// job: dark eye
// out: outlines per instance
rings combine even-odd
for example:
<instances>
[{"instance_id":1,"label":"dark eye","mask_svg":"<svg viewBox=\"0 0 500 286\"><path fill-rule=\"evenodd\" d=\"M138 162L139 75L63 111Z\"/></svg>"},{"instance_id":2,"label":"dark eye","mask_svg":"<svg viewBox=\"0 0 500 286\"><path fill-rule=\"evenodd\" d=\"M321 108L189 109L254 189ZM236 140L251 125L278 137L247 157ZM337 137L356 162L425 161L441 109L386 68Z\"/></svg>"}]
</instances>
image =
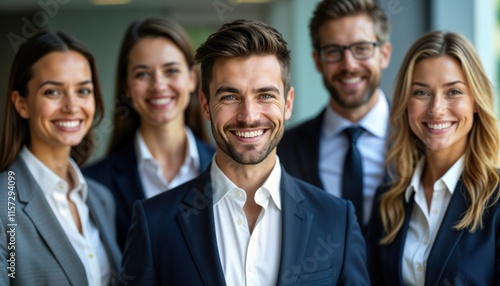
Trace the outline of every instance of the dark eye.
<instances>
[{"instance_id":1,"label":"dark eye","mask_svg":"<svg viewBox=\"0 0 500 286\"><path fill-rule=\"evenodd\" d=\"M138 71L135 75L135 78L141 79L145 78L149 78L150 76L151 75L147 72L143 71L139 72Z\"/></svg>"},{"instance_id":2,"label":"dark eye","mask_svg":"<svg viewBox=\"0 0 500 286\"><path fill-rule=\"evenodd\" d=\"M45 90L43 94L46 95L50 96L54 96L59 94L59 91L56 89L48 89L46 90Z\"/></svg>"},{"instance_id":3,"label":"dark eye","mask_svg":"<svg viewBox=\"0 0 500 286\"><path fill-rule=\"evenodd\" d=\"M418 96L426 96L429 94L426 91L422 90L415 90L414 92L413 90L413 95Z\"/></svg>"},{"instance_id":4,"label":"dark eye","mask_svg":"<svg viewBox=\"0 0 500 286\"><path fill-rule=\"evenodd\" d=\"M225 96L221 96L220 99L222 101L230 101L235 99L235 96L233 95L223 95Z\"/></svg>"},{"instance_id":5,"label":"dark eye","mask_svg":"<svg viewBox=\"0 0 500 286\"><path fill-rule=\"evenodd\" d=\"M177 68L170 68L165 71L167 75L174 75L179 73L181 71Z\"/></svg>"},{"instance_id":6,"label":"dark eye","mask_svg":"<svg viewBox=\"0 0 500 286\"><path fill-rule=\"evenodd\" d=\"M81 88L79 91L79 93L84 95L88 95L93 93L92 89L88 88Z\"/></svg>"},{"instance_id":7,"label":"dark eye","mask_svg":"<svg viewBox=\"0 0 500 286\"><path fill-rule=\"evenodd\" d=\"M452 89L449 93L449 94L454 95L458 95L463 94L461 90L457 89Z\"/></svg>"},{"instance_id":8,"label":"dark eye","mask_svg":"<svg viewBox=\"0 0 500 286\"><path fill-rule=\"evenodd\" d=\"M265 93L267 94L262 94L261 93L260 98L265 99L271 99L275 98L275 96L271 94L269 94Z\"/></svg>"}]
</instances>

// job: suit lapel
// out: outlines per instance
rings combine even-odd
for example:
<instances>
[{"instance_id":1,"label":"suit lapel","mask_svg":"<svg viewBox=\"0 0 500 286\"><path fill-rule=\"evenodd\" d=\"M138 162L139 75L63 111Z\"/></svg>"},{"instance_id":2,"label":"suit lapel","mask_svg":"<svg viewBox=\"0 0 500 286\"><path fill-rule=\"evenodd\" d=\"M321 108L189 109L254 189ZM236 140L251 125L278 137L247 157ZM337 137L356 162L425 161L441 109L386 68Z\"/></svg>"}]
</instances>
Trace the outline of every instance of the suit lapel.
<instances>
[{"instance_id":1,"label":"suit lapel","mask_svg":"<svg viewBox=\"0 0 500 286\"><path fill-rule=\"evenodd\" d=\"M214 222L213 203L210 173L210 167L197 178L193 188L184 199L184 205L179 207L184 210L178 217L178 221L184 237L189 248L192 257L197 267L198 272L205 285L225 285L225 280L220 260L216 238Z\"/></svg>"},{"instance_id":2,"label":"suit lapel","mask_svg":"<svg viewBox=\"0 0 500 286\"><path fill-rule=\"evenodd\" d=\"M20 203L24 203L25 205L23 210L33 223L34 226L56 259L72 285L87 285L87 279L84 267L66 235L45 198L43 192L39 187L29 171L19 159L12 165L12 169L18 174L23 174L25 179L18 181L17 194Z\"/></svg>"},{"instance_id":3,"label":"suit lapel","mask_svg":"<svg viewBox=\"0 0 500 286\"><path fill-rule=\"evenodd\" d=\"M426 285L440 281L444 271L454 250L463 234L465 230L455 230L453 227L467 210L468 207L464 196L465 192L465 188L462 181L460 180L455 189L447 209L439 230L433 245L427 262L426 279Z\"/></svg>"},{"instance_id":4,"label":"suit lapel","mask_svg":"<svg viewBox=\"0 0 500 286\"><path fill-rule=\"evenodd\" d=\"M313 218L313 214L301 206L300 202L304 199L300 191L295 184L291 176L282 168L281 188L282 216L282 243L280 267L278 278L278 285L281 282L286 282L286 284L297 281L299 273L298 267L302 264L306 247L308 241Z\"/></svg>"},{"instance_id":5,"label":"suit lapel","mask_svg":"<svg viewBox=\"0 0 500 286\"><path fill-rule=\"evenodd\" d=\"M121 151L119 156L114 165L115 171L116 182L120 191L131 211L133 205L136 200L145 198L142 186L140 182L139 176L137 168L136 154L134 149L133 144L129 144L129 146ZM132 168L129 166L133 166Z\"/></svg>"},{"instance_id":6,"label":"suit lapel","mask_svg":"<svg viewBox=\"0 0 500 286\"><path fill-rule=\"evenodd\" d=\"M120 266L119 256L120 251L115 241L116 239L112 237L110 233L107 229L108 223L105 222L106 218L105 207L97 198L97 197L92 195L92 191L88 190L90 195L87 198L87 204L89 208L90 215L96 226L98 228L101 239L106 249L109 261L112 263L112 268L117 271L120 271ZM91 186L89 183L89 189Z\"/></svg>"},{"instance_id":7,"label":"suit lapel","mask_svg":"<svg viewBox=\"0 0 500 286\"><path fill-rule=\"evenodd\" d=\"M321 179L319 175L319 145L321 130L322 123L324 118L325 108L318 116L312 120L307 128L303 128L303 133L300 137L296 145L297 156L299 157L299 162L301 162L302 173L305 174L306 181L307 181L320 188L324 189ZM308 150L313 152L305 152L302 150Z\"/></svg>"}]
</instances>

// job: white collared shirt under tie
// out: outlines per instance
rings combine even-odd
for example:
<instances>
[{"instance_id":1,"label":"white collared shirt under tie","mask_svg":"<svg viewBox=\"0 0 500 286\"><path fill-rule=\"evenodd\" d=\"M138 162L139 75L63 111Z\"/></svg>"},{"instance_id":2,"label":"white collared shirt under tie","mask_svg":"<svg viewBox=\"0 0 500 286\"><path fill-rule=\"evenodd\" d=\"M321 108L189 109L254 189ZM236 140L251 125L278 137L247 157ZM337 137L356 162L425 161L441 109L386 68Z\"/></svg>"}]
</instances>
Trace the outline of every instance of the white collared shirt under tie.
<instances>
[{"instance_id":1,"label":"white collared shirt under tie","mask_svg":"<svg viewBox=\"0 0 500 286\"><path fill-rule=\"evenodd\" d=\"M402 263L402 276L405 285L424 285L428 258L450 201L463 170L464 162L464 156L462 156L441 178L434 183L433 192L430 208L428 207L421 179L424 166L425 159L423 158L419 161L412 177L411 183L405 193L405 198L408 203L413 193L415 203L412 211L408 230L404 244L403 258Z\"/></svg>"},{"instance_id":2,"label":"white collared shirt under tie","mask_svg":"<svg viewBox=\"0 0 500 286\"><path fill-rule=\"evenodd\" d=\"M373 199L377 188L383 183L385 175L385 145L389 130L389 106L383 91L378 89L379 97L375 105L356 125L363 127L366 131L361 134L357 142L357 146L362 156L363 172L363 224L367 224L371 214ZM328 105L324 117L324 123L321 131L319 149L319 174L324 187L327 192L337 197L342 197L342 181L343 163L350 144L347 138L343 133L344 129L350 127L354 126L354 124L338 114Z\"/></svg>"},{"instance_id":3,"label":"white collared shirt under tie","mask_svg":"<svg viewBox=\"0 0 500 286\"><path fill-rule=\"evenodd\" d=\"M89 211L86 201L88 193L87 185L83 176L75 162L70 158L70 173L74 183L74 188L70 192L70 199L75 203L82 227L82 233L80 233L73 217L67 200L68 186L67 182L59 177L48 168L31 153L28 148L24 147L20 153L21 158L26 164L30 172L43 192L49 205L70 242L85 268L88 284L92 286L109 285L111 274L111 268L108 256L99 235L99 231L96 225L89 217Z\"/></svg>"},{"instance_id":4,"label":"white collared shirt under tie","mask_svg":"<svg viewBox=\"0 0 500 286\"><path fill-rule=\"evenodd\" d=\"M243 208L247 198L245 190L238 188L221 170L217 165L214 158L211 167L211 174L213 193L215 227L220 261L225 277L226 285L235 286L246 286L276 285L277 283L280 262L282 230L282 220L280 191L281 169L278 157L276 157L276 163L268 178L255 194L254 198L256 203L263 207L251 234Z\"/></svg>"},{"instance_id":5,"label":"white collared shirt under tie","mask_svg":"<svg viewBox=\"0 0 500 286\"><path fill-rule=\"evenodd\" d=\"M198 176L199 172L200 160L195 138L191 130L187 127L185 127L187 139L187 154L181 167L175 177L169 182L164 178L162 169L147 147L139 130L137 130L135 140L135 150L137 155L138 169L139 175L144 192L145 198L150 198L180 185Z\"/></svg>"}]
</instances>

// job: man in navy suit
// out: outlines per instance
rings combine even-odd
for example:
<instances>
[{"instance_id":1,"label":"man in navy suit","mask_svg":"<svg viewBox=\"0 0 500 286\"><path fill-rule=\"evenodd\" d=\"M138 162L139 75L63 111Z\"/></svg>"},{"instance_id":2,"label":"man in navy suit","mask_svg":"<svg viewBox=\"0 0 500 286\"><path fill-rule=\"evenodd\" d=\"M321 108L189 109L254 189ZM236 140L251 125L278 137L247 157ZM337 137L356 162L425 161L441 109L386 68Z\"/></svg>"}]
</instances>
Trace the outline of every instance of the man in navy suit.
<instances>
[{"instance_id":1,"label":"man in navy suit","mask_svg":"<svg viewBox=\"0 0 500 286\"><path fill-rule=\"evenodd\" d=\"M209 168L197 178L168 192L135 204L131 228L128 235L123 262L123 275L131 279L129 285L286 285L297 284L320 285L370 285L365 263L365 246L352 204L337 198L289 175L281 166L276 155L276 147L284 133L284 123L292 114L294 92L290 84L290 52L280 33L273 28L257 21L239 20L224 25L197 50L196 59L201 66L202 88L200 96L204 118L210 119L217 150Z\"/></svg>"},{"instance_id":2,"label":"man in navy suit","mask_svg":"<svg viewBox=\"0 0 500 286\"><path fill-rule=\"evenodd\" d=\"M391 46L389 39L389 22L383 10L372 0L323 0L317 6L309 25L313 48L313 57L316 68L321 73L325 87L330 95L329 104L320 114L286 132L278 147L278 154L285 169L292 175L316 186L338 197L353 200L360 224L366 225L370 217L374 195L378 186L382 184L386 176L384 165L385 157L386 140L389 133L389 105L383 92L379 87L382 71L390 64ZM344 166L350 146L345 130L354 127L361 131L356 143L360 156L360 167L357 169Z\"/></svg>"}]
</instances>

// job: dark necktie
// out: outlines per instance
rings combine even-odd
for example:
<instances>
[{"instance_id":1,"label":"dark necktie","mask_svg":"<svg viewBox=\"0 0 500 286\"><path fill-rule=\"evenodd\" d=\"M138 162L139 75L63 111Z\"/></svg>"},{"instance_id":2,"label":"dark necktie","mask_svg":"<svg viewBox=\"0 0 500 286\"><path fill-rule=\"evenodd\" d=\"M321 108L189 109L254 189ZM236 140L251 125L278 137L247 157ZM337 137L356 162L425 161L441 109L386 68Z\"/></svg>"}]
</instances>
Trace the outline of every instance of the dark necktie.
<instances>
[{"instance_id":1,"label":"dark necktie","mask_svg":"<svg viewBox=\"0 0 500 286\"><path fill-rule=\"evenodd\" d=\"M362 127L351 127L344 129L343 132L349 140L349 147L345 158L342 179L342 197L352 202L355 208L358 221L361 228L363 225L363 172L361 155L356 145L357 140L364 130Z\"/></svg>"}]
</instances>

